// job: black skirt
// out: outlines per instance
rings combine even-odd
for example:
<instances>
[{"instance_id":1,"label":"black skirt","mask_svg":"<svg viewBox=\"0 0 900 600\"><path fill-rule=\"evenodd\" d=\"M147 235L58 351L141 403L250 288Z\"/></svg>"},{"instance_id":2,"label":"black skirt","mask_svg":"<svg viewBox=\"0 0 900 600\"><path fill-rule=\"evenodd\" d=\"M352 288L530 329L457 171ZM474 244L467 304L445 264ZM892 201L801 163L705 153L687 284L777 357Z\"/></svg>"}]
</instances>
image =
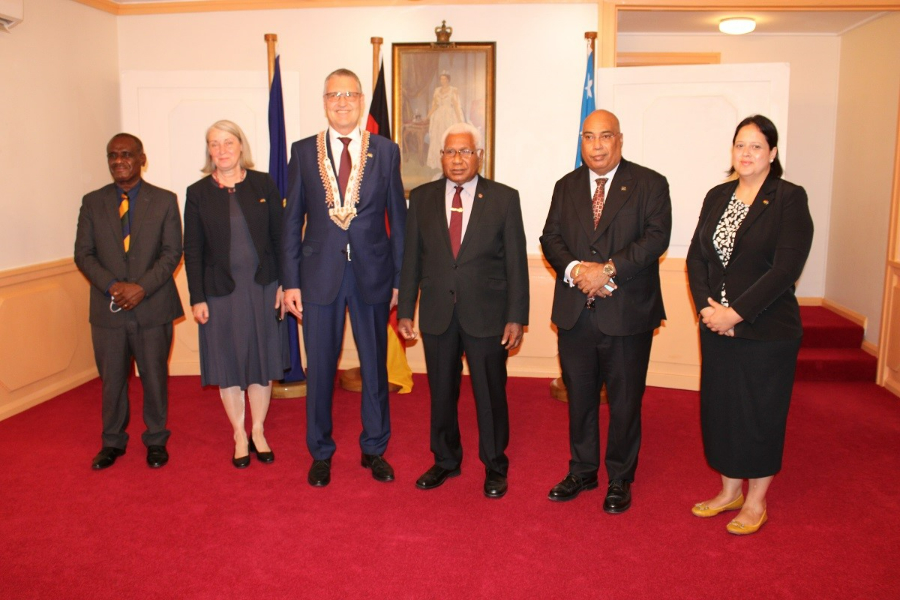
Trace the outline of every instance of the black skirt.
<instances>
[{"instance_id":1,"label":"black skirt","mask_svg":"<svg viewBox=\"0 0 900 600\"><path fill-rule=\"evenodd\" d=\"M764 341L722 336L701 328L701 426L705 452L709 465L721 474L734 479L759 478L774 475L781 470L786 424L801 339Z\"/></svg>"}]
</instances>

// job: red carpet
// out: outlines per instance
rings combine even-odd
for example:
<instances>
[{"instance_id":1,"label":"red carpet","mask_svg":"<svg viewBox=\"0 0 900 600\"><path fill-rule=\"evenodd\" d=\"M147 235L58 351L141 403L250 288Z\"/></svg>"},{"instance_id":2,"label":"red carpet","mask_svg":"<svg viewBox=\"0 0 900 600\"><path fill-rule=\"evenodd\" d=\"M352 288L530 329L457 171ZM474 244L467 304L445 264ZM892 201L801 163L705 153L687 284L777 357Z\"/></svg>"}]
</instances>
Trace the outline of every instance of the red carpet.
<instances>
[{"instance_id":1,"label":"red carpet","mask_svg":"<svg viewBox=\"0 0 900 600\"><path fill-rule=\"evenodd\" d=\"M798 358L796 381L847 381L872 382L876 381L877 359L861 349L864 332L862 327L823 307L803 306L800 311L804 329L802 345Z\"/></svg>"},{"instance_id":2,"label":"red carpet","mask_svg":"<svg viewBox=\"0 0 900 600\"><path fill-rule=\"evenodd\" d=\"M511 379L510 493L499 502L482 498L483 470L478 460L471 392L466 382L460 406L466 455L461 476L432 491L418 491L412 483L429 465L427 383L418 375L413 394L391 397L394 434L387 456L398 472L395 483L379 484L359 464L359 396L339 391L335 399L336 452L331 486L313 490L305 481L310 459L304 446L304 400L275 400L266 431L277 456L273 466L255 462L243 472L232 468L230 431L216 391L200 389L198 377L172 378L170 465L156 471L146 467L139 407L134 405L129 452L108 470L93 473L88 465L100 446L99 384L97 380L0 423L0 490L3 500L0 522L0 598L451 598L895 598L900 531L900 402L873 384L798 383L790 412L784 469L769 493L769 523L756 535L740 539L725 533L726 516L703 520L691 516L690 506L716 493L719 479L704 463L699 431L697 393L651 388L645 398L643 448L631 511L615 517L602 513L603 488L562 504L548 502L546 492L565 474L568 456L566 405L548 398L548 380Z\"/></svg>"}]
</instances>

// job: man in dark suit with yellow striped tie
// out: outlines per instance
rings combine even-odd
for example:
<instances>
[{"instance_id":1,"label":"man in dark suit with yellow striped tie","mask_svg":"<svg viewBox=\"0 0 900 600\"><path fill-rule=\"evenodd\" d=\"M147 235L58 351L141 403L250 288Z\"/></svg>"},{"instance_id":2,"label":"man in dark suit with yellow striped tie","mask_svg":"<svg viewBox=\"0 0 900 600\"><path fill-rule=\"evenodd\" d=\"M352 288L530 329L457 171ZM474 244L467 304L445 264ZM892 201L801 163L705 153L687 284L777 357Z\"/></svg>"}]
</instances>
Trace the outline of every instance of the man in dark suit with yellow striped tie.
<instances>
[{"instance_id":1,"label":"man in dark suit with yellow striped tie","mask_svg":"<svg viewBox=\"0 0 900 600\"><path fill-rule=\"evenodd\" d=\"M146 160L141 141L131 134L119 133L107 145L107 161L114 182L84 196L79 216L75 245L75 263L90 282L90 318L95 358L102 383L103 448L93 460L92 469L105 469L125 453L128 437L126 430L129 419L128 379L133 358L140 370L144 392L143 417L147 429L142 436L149 466L157 469L168 462L166 445L170 432L166 428L168 400L167 390L168 358L172 340L173 321L184 314L173 276L182 254L182 230L176 195L143 181L141 172Z\"/></svg>"}]
</instances>

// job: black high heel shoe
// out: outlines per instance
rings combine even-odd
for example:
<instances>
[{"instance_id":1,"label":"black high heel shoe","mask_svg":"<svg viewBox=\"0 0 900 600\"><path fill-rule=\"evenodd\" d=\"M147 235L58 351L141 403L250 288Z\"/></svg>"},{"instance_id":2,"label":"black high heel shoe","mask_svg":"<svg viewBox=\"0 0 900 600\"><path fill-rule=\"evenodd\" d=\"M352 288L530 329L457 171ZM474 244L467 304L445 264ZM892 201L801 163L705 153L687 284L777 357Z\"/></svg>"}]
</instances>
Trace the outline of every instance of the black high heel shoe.
<instances>
[{"instance_id":1,"label":"black high heel shoe","mask_svg":"<svg viewBox=\"0 0 900 600\"><path fill-rule=\"evenodd\" d=\"M270 450L269 452L260 452L256 447L251 435L249 439L249 452L252 452L256 453L257 458L261 463L268 464L274 462L274 452ZM249 462L249 454L248 456L248 464Z\"/></svg>"},{"instance_id":2,"label":"black high heel shoe","mask_svg":"<svg viewBox=\"0 0 900 600\"><path fill-rule=\"evenodd\" d=\"M248 454L242 457L238 458L232 456L232 463L234 467L239 469L243 469L249 466L251 461L249 453L253 443L252 444L252 437L249 442Z\"/></svg>"}]
</instances>

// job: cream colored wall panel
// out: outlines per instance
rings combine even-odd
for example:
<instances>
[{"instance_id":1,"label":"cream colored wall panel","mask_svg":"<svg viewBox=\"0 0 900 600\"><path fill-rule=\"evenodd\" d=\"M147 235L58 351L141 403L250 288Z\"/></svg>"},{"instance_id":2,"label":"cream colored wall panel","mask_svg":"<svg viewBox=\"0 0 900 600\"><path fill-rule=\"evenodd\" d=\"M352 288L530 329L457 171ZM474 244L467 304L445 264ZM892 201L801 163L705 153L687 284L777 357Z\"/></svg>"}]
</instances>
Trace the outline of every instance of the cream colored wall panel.
<instances>
[{"instance_id":1,"label":"cream colored wall panel","mask_svg":"<svg viewBox=\"0 0 900 600\"><path fill-rule=\"evenodd\" d=\"M790 66L786 63L732 64L598 69L598 104L618 115L623 135L623 157L665 174L669 182L673 214L672 233L668 256L685 258L706 191L714 185L721 183L730 164L729 149L735 126L745 116L756 113L765 114L775 122L779 132L779 151L783 162L787 155L789 88Z\"/></svg>"},{"instance_id":2,"label":"cream colored wall panel","mask_svg":"<svg viewBox=\"0 0 900 600\"><path fill-rule=\"evenodd\" d=\"M96 377L88 313L89 284L76 268L72 259L55 261L0 273L0 381L0 420L18 413Z\"/></svg>"},{"instance_id":3,"label":"cream colored wall panel","mask_svg":"<svg viewBox=\"0 0 900 600\"><path fill-rule=\"evenodd\" d=\"M56 374L66 369L71 362L77 343L76 326L65 307L72 305L72 300L58 282L50 282L11 293L0 293L0 339L4 339L0 351L0 385L11 391L15 391L27 385Z\"/></svg>"}]
</instances>

